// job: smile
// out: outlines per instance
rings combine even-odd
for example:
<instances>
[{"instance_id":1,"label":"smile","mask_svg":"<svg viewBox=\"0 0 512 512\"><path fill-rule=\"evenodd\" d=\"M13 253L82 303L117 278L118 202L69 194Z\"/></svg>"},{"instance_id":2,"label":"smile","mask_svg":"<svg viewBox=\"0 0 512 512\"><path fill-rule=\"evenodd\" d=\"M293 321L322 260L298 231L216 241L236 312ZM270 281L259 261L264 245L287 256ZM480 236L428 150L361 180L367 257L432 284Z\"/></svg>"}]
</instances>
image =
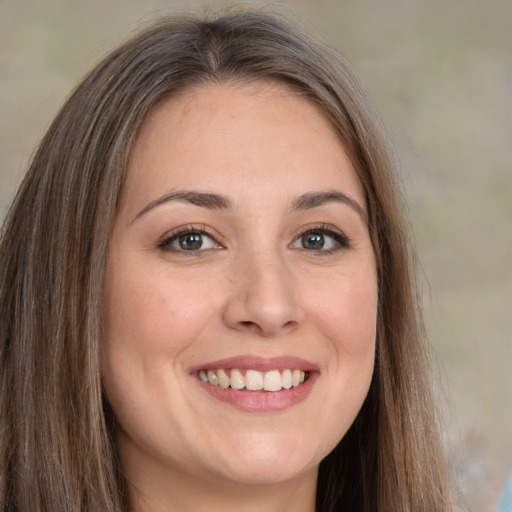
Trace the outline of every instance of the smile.
<instances>
[{"instance_id":1,"label":"smile","mask_svg":"<svg viewBox=\"0 0 512 512\"><path fill-rule=\"evenodd\" d=\"M198 372L198 376L201 381L224 389L229 388L236 390L261 391L275 392L288 389L299 386L308 379L309 372L299 369L292 369L261 371L254 369L240 370L235 368L227 369L220 368L218 369L203 369Z\"/></svg>"},{"instance_id":2,"label":"smile","mask_svg":"<svg viewBox=\"0 0 512 512\"><path fill-rule=\"evenodd\" d=\"M320 370L319 365L302 358L286 355L271 357L264 357L257 355L246 354L207 362L190 368L190 373L198 382L201 388L217 400L227 403L244 412L257 413L273 413L285 410L299 404L306 399L313 389L320 376Z\"/></svg>"}]
</instances>

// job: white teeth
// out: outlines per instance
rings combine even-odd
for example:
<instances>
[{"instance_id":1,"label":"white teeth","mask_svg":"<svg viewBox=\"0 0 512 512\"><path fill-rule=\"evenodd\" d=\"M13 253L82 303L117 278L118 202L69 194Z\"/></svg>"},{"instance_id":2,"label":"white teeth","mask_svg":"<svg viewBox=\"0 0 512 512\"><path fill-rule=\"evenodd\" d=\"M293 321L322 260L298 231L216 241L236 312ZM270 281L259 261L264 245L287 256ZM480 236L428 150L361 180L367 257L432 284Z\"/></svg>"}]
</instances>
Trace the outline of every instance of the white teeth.
<instances>
[{"instance_id":1,"label":"white teeth","mask_svg":"<svg viewBox=\"0 0 512 512\"><path fill-rule=\"evenodd\" d=\"M217 375L214 371L210 370L208 370L207 375L209 384L218 385L219 383L219 381Z\"/></svg>"},{"instance_id":2,"label":"white teeth","mask_svg":"<svg viewBox=\"0 0 512 512\"><path fill-rule=\"evenodd\" d=\"M252 370L247 370L245 376L245 385L246 389L251 390L260 390L264 388L264 382L262 374L258 371Z\"/></svg>"},{"instance_id":3,"label":"white teeth","mask_svg":"<svg viewBox=\"0 0 512 512\"><path fill-rule=\"evenodd\" d=\"M267 391L278 391L282 389L282 380L280 372L277 370L273 370L265 373L264 384L264 389Z\"/></svg>"},{"instance_id":4,"label":"white teeth","mask_svg":"<svg viewBox=\"0 0 512 512\"><path fill-rule=\"evenodd\" d=\"M245 370L245 375L238 369L224 370L226 369L212 369L208 370L200 370L197 375L202 382L223 388L230 388L238 390L246 389L250 391L258 391L262 390L273 392L298 386L304 382L306 378L306 372L299 369L272 370L264 372L251 369Z\"/></svg>"},{"instance_id":5,"label":"white teeth","mask_svg":"<svg viewBox=\"0 0 512 512\"><path fill-rule=\"evenodd\" d=\"M290 389L292 386L292 375L291 370L287 369L283 371L282 376L282 385L284 389Z\"/></svg>"},{"instance_id":6,"label":"white teeth","mask_svg":"<svg viewBox=\"0 0 512 512\"><path fill-rule=\"evenodd\" d=\"M230 384L230 378L223 369L219 369L217 372L218 379L219 383L219 386L223 388L228 388Z\"/></svg>"},{"instance_id":7,"label":"white teeth","mask_svg":"<svg viewBox=\"0 0 512 512\"><path fill-rule=\"evenodd\" d=\"M231 369L231 375L230 382L231 388L240 390L244 388L245 386L245 382L244 377L239 370L235 369Z\"/></svg>"}]
</instances>

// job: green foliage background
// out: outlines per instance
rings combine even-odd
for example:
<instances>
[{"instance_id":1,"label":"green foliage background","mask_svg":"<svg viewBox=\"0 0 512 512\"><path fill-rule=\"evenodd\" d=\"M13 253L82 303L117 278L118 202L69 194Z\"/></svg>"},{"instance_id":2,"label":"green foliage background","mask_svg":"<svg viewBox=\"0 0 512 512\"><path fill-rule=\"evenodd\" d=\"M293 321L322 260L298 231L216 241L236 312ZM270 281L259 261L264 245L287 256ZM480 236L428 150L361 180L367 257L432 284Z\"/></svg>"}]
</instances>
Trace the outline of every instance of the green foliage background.
<instances>
[{"instance_id":1,"label":"green foliage background","mask_svg":"<svg viewBox=\"0 0 512 512\"><path fill-rule=\"evenodd\" d=\"M512 200L511 139L512 129L512 1L508 0L310 0L245 3L250 7L265 5L304 17L313 28L332 42L351 60L377 106L397 150L424 272L424 293L429 332L439 366L439 396L445 412L446 436L454 478L462 492L457 510L496 512L500 493L512 464ZM25 170L30 154L59 106L80 77L111 48L148 21L162 14L191 10L207 11L233 5L229 1L100 0L0 0L0 219L4 215Z\"/></svg>"}]
</instances>

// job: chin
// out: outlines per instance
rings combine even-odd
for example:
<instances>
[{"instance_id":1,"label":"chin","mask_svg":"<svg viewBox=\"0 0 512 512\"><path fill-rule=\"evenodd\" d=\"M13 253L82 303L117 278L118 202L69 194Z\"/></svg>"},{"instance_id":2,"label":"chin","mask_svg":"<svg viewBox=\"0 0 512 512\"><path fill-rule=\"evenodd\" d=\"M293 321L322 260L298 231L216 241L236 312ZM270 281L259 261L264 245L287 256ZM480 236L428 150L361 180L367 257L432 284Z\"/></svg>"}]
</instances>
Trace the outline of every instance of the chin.
<instances>
[{"instance_id":1,"label":"chin","mask_svg":"<svg viewBox=\"0 0 512 512\"><path fill-rule=\"evenodd\" d=\"M255 486L265 486L283 483L294 480L312 472L316 473L318 470L318 464L299 468L293 463L286 461L264 460L259 461L253 461L243 467L238 467L229 472L228 479L237 484Z\"/></svg>"},{"instance_id":2,"label":"chin","mask_svg":"<svg viewBox=\"0 0 512 512\"><path fill-rule=\"evenodd\" d=\"M321 455L316 452L308 442L303 440L295 441L287 435L285 440L280 436L269 439L248 440L232 453L229 459L221 462L225 478L240 484L257 485L270 485L289 481L306 474L317 472L319 463L327 453Z\"/></svg>"}]
</instances>

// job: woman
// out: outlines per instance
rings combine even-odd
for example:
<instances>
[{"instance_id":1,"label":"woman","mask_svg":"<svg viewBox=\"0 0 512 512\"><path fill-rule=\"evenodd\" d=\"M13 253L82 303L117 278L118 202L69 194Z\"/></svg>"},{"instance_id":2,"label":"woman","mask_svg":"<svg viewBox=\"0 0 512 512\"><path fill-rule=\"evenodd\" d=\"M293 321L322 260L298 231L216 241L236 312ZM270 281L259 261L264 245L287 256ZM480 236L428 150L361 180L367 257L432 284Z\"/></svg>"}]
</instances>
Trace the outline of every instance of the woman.
<instances>
[{"instance_id":1,"label":"woman","mask_svg":"<svg viewBox=\"0 0 512 512\"><path fill-rule=\"evenodd\" d=\"M206 21L182 18L162 20L113 52L90 73L70 97L45 136L6 220L1 247L1 447L0 508L4 510L136 511L187 510L404 511L449 511L447 484L426 363L410 250L392 165L366 96L346 62L331 50L270 15L247 13Z\"/></svg>"}]
</instances>

